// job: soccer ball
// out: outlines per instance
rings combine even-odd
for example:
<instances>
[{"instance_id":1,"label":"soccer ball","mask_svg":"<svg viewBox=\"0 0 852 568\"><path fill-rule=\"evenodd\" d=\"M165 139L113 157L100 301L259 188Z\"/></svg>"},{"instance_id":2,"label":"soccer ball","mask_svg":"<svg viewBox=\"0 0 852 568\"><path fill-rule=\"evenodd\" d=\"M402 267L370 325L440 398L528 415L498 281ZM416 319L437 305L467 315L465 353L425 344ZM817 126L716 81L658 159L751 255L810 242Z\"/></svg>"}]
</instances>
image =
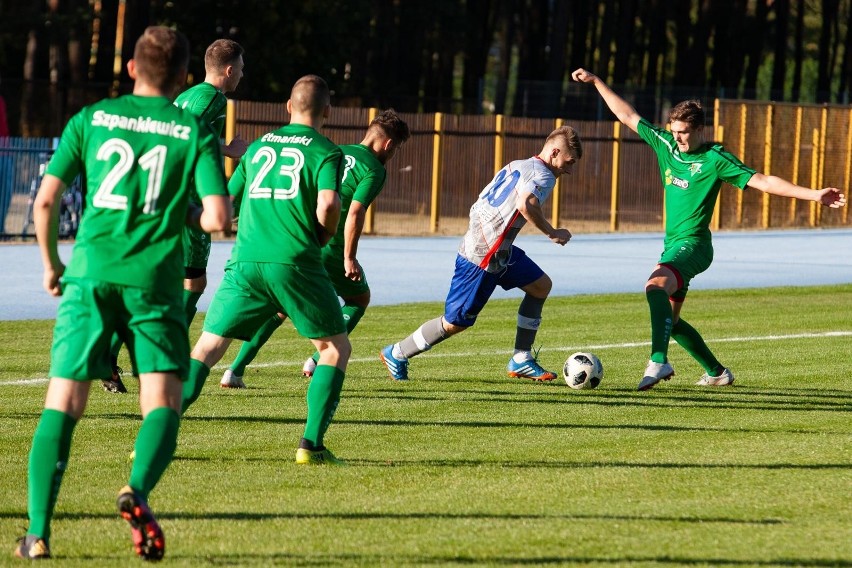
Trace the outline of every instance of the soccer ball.
<instances>
[{"instance_id":1,"label":"soccer ball","mask_svg":"<svg viewBox=\"0 0 852 568\"><path fill-rule=\"evenodd\" d=\"M569 356L563 367L563 376L568 386L574 389L596 388L600 383L604 374L602 364L598 357L590 353L578 352Z\"/></svg>"}]
</instances>

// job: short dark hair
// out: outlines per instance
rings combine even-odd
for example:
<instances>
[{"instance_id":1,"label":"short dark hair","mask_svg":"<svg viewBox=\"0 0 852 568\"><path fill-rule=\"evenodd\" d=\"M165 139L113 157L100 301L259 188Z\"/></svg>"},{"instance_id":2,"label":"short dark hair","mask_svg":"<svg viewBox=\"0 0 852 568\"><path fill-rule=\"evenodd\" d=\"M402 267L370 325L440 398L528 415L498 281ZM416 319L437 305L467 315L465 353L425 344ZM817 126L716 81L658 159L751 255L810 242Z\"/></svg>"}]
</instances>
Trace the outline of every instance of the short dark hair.
<instances>
[{"instance_id":1,"label":"short dark hair","mask_svg":"<svg viewBox=\"0 0 852 568\"><path fill-rule=\"evenodd\" d=\"M180 32L164 26L148 26L136 43L133 56L137 74L153 86L165 90L169 90L176 86L180 76L187 69L189 57L189 44L187 38Z\"/></svg>"},{"instance_id":2,"label":"short dark hair","mask_svg":"<svg viewBox=\"0 0 852 568\"><path fill-rule=\"evenodd\" d=\"M222 71L228 66L235 64L238 58L244 54L244 48L238 43L232 40L226 39L219 39L211 43L208 47L205 53L205 70Z\"/></svg>"},{"instance_id":3,"label":"short dark hair","mask_svg":"<svg viewBox=\"0 0 852 568\"><path fill-rule=\"evenodd\" d=\"M381 112L370 122L369 129L376 128L380 129L383 133L397 145L404 143L410 138L410 130L407 124L394 109L390 108Z\"/></svg>"},{"instance_id":4,"label":"short dark hair","mask_svg":"<svg viewBox=\"0 0 852 568\"><path fill-rule=\"evenodd\" d=\"M290 100L293 110L307 113L313 116L319 116L330 103L330 90L325 80L317 75L306 75L297 80L291 91Z\"/></svg>"},{"instance_id":5,"label":"short dark hair","mask_svg":"<svg viewBox=\"0 0 852 568\"><path fill-rule=\"evenodd\" d=\"M578 133L573 127L566 125L558 128L551 132L546 139L545 145L553 140L557 138L562 138L567 148L574 151L578 159L582 157L582 144Z\"/></svg>"},{"instance_id":6,"label":"short dark hair","mask_svg":"<svg viewBox=\"0 0 852 568\"><path fill-rule=\"evenodd\" d=\"M680 121L689 124L692 128L696 128L705 124L705 114L701 102L697 100L687 100L679 103L672 108L669 113L669 122Z\"/></svg>"}]
</instances>

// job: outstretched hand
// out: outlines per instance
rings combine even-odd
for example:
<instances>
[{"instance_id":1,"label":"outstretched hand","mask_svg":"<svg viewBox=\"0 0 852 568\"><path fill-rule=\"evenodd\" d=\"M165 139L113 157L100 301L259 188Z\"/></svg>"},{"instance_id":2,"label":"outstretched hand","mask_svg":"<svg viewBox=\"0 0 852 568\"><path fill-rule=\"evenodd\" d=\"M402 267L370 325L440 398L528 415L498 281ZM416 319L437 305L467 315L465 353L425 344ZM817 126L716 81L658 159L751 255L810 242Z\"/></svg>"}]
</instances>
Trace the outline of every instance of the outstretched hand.
<instances>
[{"instance_id":1,"label":"outstretched hand","mask_svg":"<svg viewBox=\"0 0 852 568\"><path fill-rule=\"evenodd\" d=\"M819 201L820 201L822 205L834 208L839 208L846 205L846 199L844 194L840 192L840 190L836 188L825 188L820 191Z\"/></svg>"},{"instance_id":2,"label":"outstretched hand","mask_svg":"<svg viewBox=\"0 0 852 568\"><path fill-rule=\"evenodd\" d=\"M578 68L577 70L573 71L571 75L573 80L583 83L593 83L597 78L597 76L590 72L582 68Z\"/></svg>"}]
</instances>

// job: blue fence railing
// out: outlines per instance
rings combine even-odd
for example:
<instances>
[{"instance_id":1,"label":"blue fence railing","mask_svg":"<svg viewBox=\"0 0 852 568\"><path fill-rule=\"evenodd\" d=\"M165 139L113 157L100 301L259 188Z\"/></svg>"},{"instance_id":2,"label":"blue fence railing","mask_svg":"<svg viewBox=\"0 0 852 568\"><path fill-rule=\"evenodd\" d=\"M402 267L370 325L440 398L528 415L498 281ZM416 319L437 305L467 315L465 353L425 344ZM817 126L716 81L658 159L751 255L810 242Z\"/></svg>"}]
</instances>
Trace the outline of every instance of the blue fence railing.
<instances>
[{"instance_id":1,"label":"blue fence railing","mask_svg":"<svg viewBox=\"0 0 852 568\"><path fill-rule=\"evenodd\" d=\"M4 239L33 236L35 231L32 222L32 204L46 165L58 142L58 138L16 138L0 138L0 237ZM68 234L68 227L62 227L64 235Z\"/></svg>"}]
</instances>

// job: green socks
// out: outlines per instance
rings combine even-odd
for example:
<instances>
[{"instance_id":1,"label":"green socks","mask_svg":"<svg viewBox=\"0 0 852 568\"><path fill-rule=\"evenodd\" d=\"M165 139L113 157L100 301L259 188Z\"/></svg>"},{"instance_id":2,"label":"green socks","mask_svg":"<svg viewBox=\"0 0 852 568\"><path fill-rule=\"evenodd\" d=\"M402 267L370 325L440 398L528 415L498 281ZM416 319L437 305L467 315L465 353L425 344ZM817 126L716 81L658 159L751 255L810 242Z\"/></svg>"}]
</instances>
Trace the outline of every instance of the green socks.
<instances>
[{"instance_id":1,"label":"green socks","mask_svg":"<svg viewBox=\"0 0 852 568\"><path fill-rule=\"evenodd\" d=\"M714 376L718 376L723 372L724 368L721 364L715 357L697 330L695 330L692 326L682 319L680 319L671 329L671 337L682 347L700 364L709 375Z\"/></svg>"},{"instance_id":2,"label":"green socks","mask_svg":"<svg viewBox=\"0 0 852 568\"><path fill-rule=\"evenodd\" d=\"M203 293L193 292L184 289L183 294L187 326L189 327L197 311L197 304Z\"/></svg>"},{"instance_id":3,"label":"green socks","mask_svg":"<svg viewBox=\"0 0 852 568\"><path fill-rule=\"evenodd\" d=\"M183 390L181 414L182 416L191 404L195 402L200 395L206 380L210 372L210 368L200 361L190 358L190 370L189 375L183 386Z\"/></svg>"},{"instance_id":4,"label":"green socks","mask_svg":"<svg viewBox=\"0 0 852 568\"><path fill-rule=\"evenodd\" d=\"M179 414L169 407L159 407L149 412L143 421L136 439L135 448L135 456L130 476L129 485L145 499L157 483L170 463L175 451L180 419Z\"/></svg>"},{"instance_id":5,"label":"green socks","mask_svg":"<svg viewBox=\"0 0 852 568\"><path fill-rule=\"evenodd\" d=\"M651 329L651 353L650 360L657 363L665 363L667 360L667 353L668 345L672 329L672 324L673 314L668 294L664 290L656 289L645 292L650 309Z\"/></svg>"},{"instance_id":6,"label":"green socks","mask_svg":"<svg viewBox=\"0 0 852 568\"><path fill-rule=\"evenodd\" d=\"M315 370L307 391L307 417L305 430L303 438L317 447L321 447L323 443L323 437L330 424L339 402L345 373L336 367L328 365L318 365Z\"/></svg>"},{"instance_id":7,"label":"green socks","mask_svg":"<svg viewBox=\"0 0 852 568\"><path fill-rule=\"evenodd\" d=\"M29 456L28 477L28 511L30 523L27 533L43 538L49 544L50 524L63 475L66 469L70 451L72 436L77 421L65 413L50 409L44 409L33 437L32 449Z\"/></svg>"},{"instance_id":8,"label":"green socks","mask_svg":"<svg viewBox=\"0 0 852 568\"><path fill-rule=\"evenodd\" d=\"M244 375L246 366L253 361L261 347L267 342L276 329L278 329L284 322L276 314L271 317L255 334L252 339L243 343L238 354L230 368L235 375L240 376Z\"/></svg>"}]
</instances>

